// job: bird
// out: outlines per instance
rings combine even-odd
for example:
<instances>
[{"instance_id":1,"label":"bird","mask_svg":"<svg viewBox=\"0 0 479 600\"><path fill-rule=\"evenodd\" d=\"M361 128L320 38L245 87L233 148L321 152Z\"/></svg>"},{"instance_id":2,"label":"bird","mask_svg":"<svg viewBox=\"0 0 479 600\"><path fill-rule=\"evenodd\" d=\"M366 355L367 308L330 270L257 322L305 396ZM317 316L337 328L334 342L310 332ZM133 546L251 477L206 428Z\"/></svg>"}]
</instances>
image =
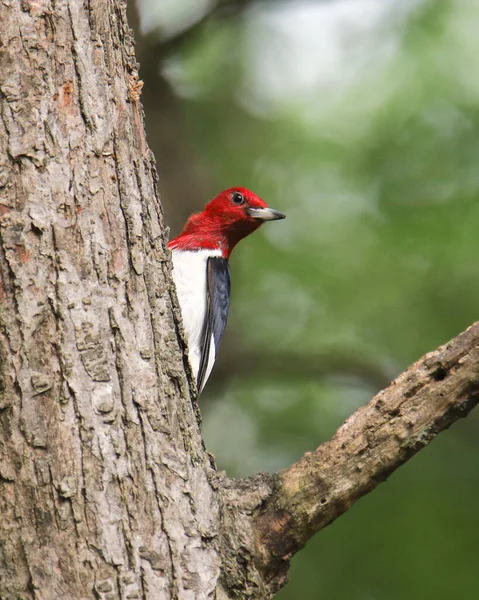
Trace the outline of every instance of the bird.
<instances>
[{"instance_id":1,"label":"bird","mask_svg":"<svg viewBox=\"0 0 479 600\"><path fill-rule=\"evenodd\" d=\"M173 268L172 273L180 306L188 347L188 357L196 383L198 394L202 392L212 370L226 325L230 306L230 275L229 258L238 242L258 229L264 222L285 219L284 214L267 206L265 201L249 190L243 187L225 189L208 203L202 212L191 214L179 235L170 241L168 246L171 251Z\"/></svg>"}]
</instances>

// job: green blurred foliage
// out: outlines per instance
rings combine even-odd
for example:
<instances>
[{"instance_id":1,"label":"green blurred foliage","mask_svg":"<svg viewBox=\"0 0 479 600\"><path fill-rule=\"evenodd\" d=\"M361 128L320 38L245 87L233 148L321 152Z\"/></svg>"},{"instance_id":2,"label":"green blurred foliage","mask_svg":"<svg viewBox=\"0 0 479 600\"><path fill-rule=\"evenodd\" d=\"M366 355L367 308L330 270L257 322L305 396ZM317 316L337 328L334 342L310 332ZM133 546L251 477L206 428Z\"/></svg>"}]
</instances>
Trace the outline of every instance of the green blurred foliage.
<instances>
[{"instance_id":1,"label":"green blurred foliage","mask_svg":"<svg viewBox=\"0 0 479 600\"><path fill-rule=\"evenodd\" d=\"M344 34L339 72L296 90L281 62L298 69L283 31L268 20L271 3L229 19L207 21L167 62L164 71L175 87L188 134L184 141L208 168L212 192L238 184L252 188L272 206L285 212L288 220L269 225L241 244L232 257L233 295L226 346L238 346L257 355L259 364L250 377L231 363L232 378L218 392L213 375L203 397L205 440L221 468L236 476L282 468L332 435L339 424L377 390L377 383L355 371L348 375L350 357L359 357L379 372L395 376L423 354L456 335L478 318L479 264L477 257L479 221L479 3L472 1L410 1L407 9L397 10L401 2L377 1L388 6L375 27L360 35ZM446 433L320 535L294 559L289 583L277 598L287 599L375 600L476 599L479 520L474 504L479 490L478 415L473 415ZM298 367L299 377L261 377L261 360L287 353ZM300 366L331 355L344 362L343 374L307 372ZM347 11L353 1L325 2L324 9ZM313 56L308 69L321 67L322 56ZM285 86L268 86L268 74Z\"/></svg>"}]
</instances>

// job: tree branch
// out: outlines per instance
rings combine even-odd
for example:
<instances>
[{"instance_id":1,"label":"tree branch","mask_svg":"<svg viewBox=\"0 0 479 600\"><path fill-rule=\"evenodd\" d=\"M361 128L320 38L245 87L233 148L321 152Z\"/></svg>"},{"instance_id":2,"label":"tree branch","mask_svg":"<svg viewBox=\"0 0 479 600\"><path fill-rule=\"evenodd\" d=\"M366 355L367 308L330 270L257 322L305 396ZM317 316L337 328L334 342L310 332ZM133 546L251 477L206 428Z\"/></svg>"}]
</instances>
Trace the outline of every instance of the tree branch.
<instances>
[{"instance_id":1,"label":"tree branch","mask_svg":"<svg viewBox=\"0 0 479 600\"><path fill-rule=\"evenodd\" d=\"M215 367L214 373L208 384L207 395L217 395L237 377L242 381L261 380L266 381L272 379L289 382L308 379L317 381L329 377L353 377L361 380L366 385L371 386L371 392L381 389L390 382L395 373L384 364L359 356L353 356L349 354L331 354L321 353L305 355L273 349L269 349L267 353L245 347L241 348L238 344L230 344L224 347Z\"/></svg>"},{"instance_id":2,"label":"tree branch","mask_svg":"<svg viewBox=\"0 0 479 600\"><path fill-rule=\"evenodd\" d=\"M424 356L363 407L356 411L339 429L333 438L319 447L316 451L305 454L300 461L275 475L274 490L263 504L255 521L256 547L263 575L273 591L282 585L292 555L302 548L315 533L329 524L346 511L355 501L372 490L434 438L458 419L466 416L479 401L479 321L463 333L435 351Z\"/></svg>"}]
</instances>

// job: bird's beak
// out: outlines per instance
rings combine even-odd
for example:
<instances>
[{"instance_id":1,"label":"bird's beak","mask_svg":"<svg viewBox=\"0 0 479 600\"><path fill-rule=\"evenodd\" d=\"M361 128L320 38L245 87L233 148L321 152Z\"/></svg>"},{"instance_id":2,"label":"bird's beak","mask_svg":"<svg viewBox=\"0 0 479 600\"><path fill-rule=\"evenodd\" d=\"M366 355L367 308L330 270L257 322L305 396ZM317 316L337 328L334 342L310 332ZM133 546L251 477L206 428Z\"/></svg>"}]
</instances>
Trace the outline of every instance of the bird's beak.
<instances>
[{"instance_id":1,"label":"bird's beak","mask_svg":"<svg viewBox=\"0 0 479 600\"><path fill-rule=\"evenodd\" d=\"M271 221L283 219L287 216L282 213L272 208L254 208L250 207L246 209L247 214L253 218L259 221Z\"/></svg>"}]
</instances>

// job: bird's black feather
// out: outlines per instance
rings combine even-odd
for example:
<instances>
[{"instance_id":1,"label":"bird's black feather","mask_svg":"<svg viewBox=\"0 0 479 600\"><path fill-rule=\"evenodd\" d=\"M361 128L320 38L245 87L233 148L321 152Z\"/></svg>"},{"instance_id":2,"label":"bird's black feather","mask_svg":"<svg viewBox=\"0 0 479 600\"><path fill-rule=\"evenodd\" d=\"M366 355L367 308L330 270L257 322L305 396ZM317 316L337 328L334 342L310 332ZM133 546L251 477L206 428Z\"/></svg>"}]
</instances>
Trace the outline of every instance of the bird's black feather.
<instances>
[{"instance_id":1,"label":"bird's black feather","mask_svg":"<svg viewBox=\"0 0 479 600\"><path fill-rule=\"evenodd\" d=\"M205 315L205 319L202 332L201 345L201 357L197 380L197 387L200 392L204 384L207 371L211 344L211 340L214 339L215 351L216 356L225 328L228 316L230 300L230 276L229 263L227 259L220 257L209 257L207 263L206 273L207 283L207 298Z\"/></svg>"}]
</instances>

